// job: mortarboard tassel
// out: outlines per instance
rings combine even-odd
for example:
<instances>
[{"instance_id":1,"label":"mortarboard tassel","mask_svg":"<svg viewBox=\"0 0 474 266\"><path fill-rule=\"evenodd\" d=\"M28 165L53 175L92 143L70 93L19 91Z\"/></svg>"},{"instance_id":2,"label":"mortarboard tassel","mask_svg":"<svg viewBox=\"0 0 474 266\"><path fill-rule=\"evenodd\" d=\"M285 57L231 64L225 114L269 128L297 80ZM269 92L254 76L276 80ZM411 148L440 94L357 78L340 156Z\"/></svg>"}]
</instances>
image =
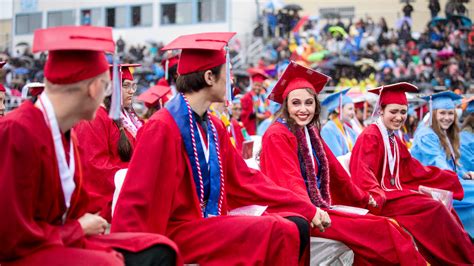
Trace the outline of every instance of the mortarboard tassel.
<instances>
[{"instance_id":1,"label":"mortarboard tassel","mask_svg":"<svg viewBox=\"0 0 474 266\"><path fill-rule=\"evenodd\" d=\"M118 62L118 57L115 53L113 60L113 79L112 81L113 89L111 101L111 105L109 113L109 117L113 120L118 120L120 117L122 101L121 76L121 69L119 69Z\"/></svg>"},{"instance_id":2,"label":"mortarboard tassel","mask_svg":"<svg viewBox=\"0 0 474 266\"><path fill-rule=\"evenodd\" d=\"M372 117L375 117L378 112L380 109L380 99L381 99L384 87L383 85L382 88L380 90L379 96L377 100L376 105L374 107L373 114L372 112Z\"/></svg>"},{"instance_id":3,"label":"mortarboard tassel","mask_svg":"<svg viewBox=\"0 0 474 266\"><path fill-rule=\"evenodd\" d=\"M340 93L339 96L339 120L342 121L342 107L343 109L342 102L342 93Z\"/></svg>"},{"instance_id":4,"label":"mortarboard tassel","mask_svg":"<svg viewBox=\"0 0 474 266\"><path fill-rule=\"evenodd\" d=\"M232 102L233 99L231 82L230 67L230 56L229 47L226 45L224 49L225 49L226 55L226 95L227 99L226 106L230 106Z\"/></svg>"},{"instance_id":5,"label":"mortarboard tassel","mask_svg":"<svg viewBox=\"0 0 474 266\"><path fill-rule=\"evenodd\" d=\"M169 75L168 70L169 72L169 59L166 59L165 63L165 67L164 71L165 73L164 72L165 76L165 78L168 82Z\"/></svg>"},{"instance_id":6,"label":"mortarboard tassel","mask_svg":"<svg viewBox=\"0 0 474 266\"><path fill-rule=\"evenodd\" d=\"M429 120L429 124L430 128L432 126L433 118L433 110L432 97L430 94L429 105L429 113L430 115Z\"/></svg>"}]
</instances>

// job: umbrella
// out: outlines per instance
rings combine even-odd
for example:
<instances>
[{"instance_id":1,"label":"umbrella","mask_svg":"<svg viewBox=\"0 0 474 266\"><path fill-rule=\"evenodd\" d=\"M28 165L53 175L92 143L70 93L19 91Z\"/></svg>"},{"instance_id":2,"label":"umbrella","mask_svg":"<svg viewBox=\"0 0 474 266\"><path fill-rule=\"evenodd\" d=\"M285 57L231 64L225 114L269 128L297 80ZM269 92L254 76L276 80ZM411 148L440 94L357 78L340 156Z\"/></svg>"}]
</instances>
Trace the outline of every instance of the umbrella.
<instances>
[{"instance_id":1,"label":"umbrella","mask_svg":"<svg viewBox=\"0 0 474 266\"><path fill-rule=\"evenodd\" d=\"M297 11L303 10L303 9L300 5L296 4L288 4L284 6L283 9Z\"/></svg>"},{"instance_id":2,"label":"umbrella","mask_svg":"<svg viewBox=\"0 0 474 266\"><path fill-rule=\"evenodd\" d=\"M394 68L396 67L394 62L392 61L394 60L387 60L383 61L380 61L378 65L380 69L383 69L388 67L389 68Z\"/></svg>"},{"instance_id":3,"label":"umbrella","mask_svg":"<svg viewBox=\"0 0 474 266\"><path fill-rule=\"evenodd\" d=\"M420 54L420 57L423 58L429 54L435 55L439 52L435 49L423 49Z\"/></svg>"},{"instance_id":4,"label":"umbrella","mask_svg":"<svg viewBox=\"0 0 474 266\"><path fill-rule=\"evenodd\" d=\"M330 52L326 50L322 50L324 51L317 52L309 55L307 59L310 62L318 62L323 60Z\"/></svg>"},{"instance_id":5,"label":"umbrella","mask_svg":"<svg viewBox=\"0 0 474 266\"><path fill-rule=\"evenodd\" d=\"M16 46L28 46L30 45L26 42L20 42L15 45Z\"/></svg>"},{"instance_id":6,"label":"umbrella","mask_svg":"<svg viewBox=\"0 0 474 266\"><path fill-rule=\"evenodd\" d=\"M331 60L335 66L346 67L353 67L355 66L351 59L350 59L346 57L338 57L336 58Z\"/></svg>"},{"instance_id":7,"label":"umbrella","mask_svg":"<svg viewBox=\"0 0 474 266\"><path fill-rule=\"evenodd\" d=\"M457 15L453 15L449 17L449 20L454 22L459 25L456 26L472 27L472 20L469 18L465 16Z\"/></svg>"},{"instance_id":8,"label":"umbrella","mask_svg":"<svg viewBox=\"0 0 474 266\"><path fill-rule=\"evenodd\" d=\"M375 61L373 59L367 58L362 58L362 59L355 62L355 66L359 66L366 65L373 67L375 67Z\"/></svg>"},{"instance_id":9,"label":"umbrella","mask_svg":"<svg viewBox=\"0 0 474 266\"><path fill-rule=\"evenodd\" d=\"M29 73L30 71L29 69L22 67L18 68L17 68L14 70L15 74L20 75L24 75Z\"/></svg>"},{"instance_id":10,"label":"umbrella","mask_svg":"<svg viewBox=\"0 0 474 266\"><path fill-rule=\"evenodd\" d=\"M446 23L448 20L445 18L440 17L436 17L434 18L430 21L428 25L432 26L436 26L434 25L441 23Z\"/></svg>"},{"instance_id":11,"label":"umbrella","mask_svg":"<svg viewBox=\"0 0 474 266\"><path fill-rule=\"evenodd\" d=\"M448 58L454 56L454 52L449 50L442 50L438 52L437 55L438 58Z\"/></svg>"},{"instance_id":12,"label":"umbrella","mask_svg":"<svg viewBox=\"0 0 474 266\"><path fill-rule=\"evenodd\" d=\"M332 34L334 36L336 34L342 35L343 36L347 36L347 33L342 27L338 26L331 26L333 27L329 27L328 32Z\"/></svg>"}]
</instances>

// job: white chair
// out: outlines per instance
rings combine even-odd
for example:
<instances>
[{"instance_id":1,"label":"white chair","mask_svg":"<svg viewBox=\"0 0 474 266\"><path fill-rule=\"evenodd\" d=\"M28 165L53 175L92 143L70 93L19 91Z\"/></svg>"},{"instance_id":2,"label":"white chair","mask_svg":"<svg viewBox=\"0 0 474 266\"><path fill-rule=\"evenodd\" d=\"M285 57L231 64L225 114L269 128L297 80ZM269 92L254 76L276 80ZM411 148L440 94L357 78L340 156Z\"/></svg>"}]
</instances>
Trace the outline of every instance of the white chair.
<instances>
[{"instance_id":1,"label":"white chair","mask_svg":"<svg viewBox=\"0 0 474 266\"><path fill-rule=\"evenodd\" d=\"M354 254L351 249L341 242L334 240L316 237L311 237L310 242L310 266L322 265L341 266L352 265L354 260Z\"/></svg>"},{"instance_id":2,"label":"white chair","mask_svg":"<svg viewBox=\"0 0 474 266\"><path fill-rule=\"evenodd\" d=\"M337 158L340 163L349 175L350 177L350 166L351 152L348 153L344 155L338 156Z\"/></svg>"},{"instance_id":3,"label":"white chair","mask_svg":"<svg viewBox=\"0 0 474 266\"><path fill-rule=\"evenodd\" d=\"M124 181L128 170L128 168L124 169L121 169L116 172L114 178L115 190L113 196L112 203L111 212L112 218L114 213L116 203L117 203L118 198Z\"/></svg>"}]
</instances>

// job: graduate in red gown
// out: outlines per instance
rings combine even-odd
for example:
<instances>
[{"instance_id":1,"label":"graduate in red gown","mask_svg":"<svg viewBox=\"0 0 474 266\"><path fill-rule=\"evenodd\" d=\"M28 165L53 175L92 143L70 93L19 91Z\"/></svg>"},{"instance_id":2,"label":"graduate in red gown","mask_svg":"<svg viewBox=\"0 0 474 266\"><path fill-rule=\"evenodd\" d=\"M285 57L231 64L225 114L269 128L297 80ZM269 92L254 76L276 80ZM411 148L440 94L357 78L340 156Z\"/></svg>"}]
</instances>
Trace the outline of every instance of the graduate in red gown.
<instances>
[{"instance_id":1,"label":"graduate in red gown","mask_svg":"<svg viewBox=\"0 0 474 266\"><path fill-rule=\"evenodd\" d=\"M113 194L115 189L114 178L117 171L127 167L133 152L137 131L142 126L142 122L137 116L133 110L132 105L132 97L136 90L136 84L129 68L139 66L139 64L123 64L119 66L121 70L122 98L123 107L120 115L120 119L116 121L112 120L109 116L109 112L111 103L111 97L106 97L103 104L99 109L95 118L91 121L83 121L76 125L74 129L78 137L78 142L79 150L84 161L84 187L88 192L91 198L91 205L87 208L91 213L95 213L99 212L101 216L111 222L111 207Z\"/></svg>"},{"instance_id":2,"label":"graduate in red gown","mask_svg":"<svg viewBox=\"0 0 474 266\"><path fill-rule=\"evenodd\" d=\"M355 252L355 265L426 265L425 260L417 251L408 234L401 228L388 219L371 215L362 215L346 213L330 209L332 203L349 205L365 208L374 202L370 194L363 191L353 184L350 178L319 134L319 118L320 106L316 94L322 89L330 78L320 73L291 62L275 86L269 98L281 104L282 108L277 119L269 128L263 136L260 163L261 170L278 185L296 192L300 198L312 203L316 206L328 210L333 225L324 232L314 229L310 232L312 236L332 239L341 241Z\"/></svg>"},{"instance_id":3,"label":"graduate in red gown","mask_svg":"<svg viewBox=\"0 0 474 266\"><path fill-rule=\"evenodd\" d=\"M247 131L240 120L241 115L242 111L241 102L241 97L237 96L233 99L232 103L230 115L231 115L231 125L229 134L233 139L236 148L239 153L242 154L243 143L246 139L246 135L248 137Z\"/></svg>"},{"instance_id":4,"label":"graduate in red gown","mask_svg":"<svg viewBox=\"0 0 474 266\"><path fill-rule=\"evenodd\" d=\"M4 116L5 112L5 102L4 104L6 94L6 90L4 86L0 82L0 118ZM0 69L7 63L5 62L0 62Z\"/></svg>"},{"instance_id":5,"label":"graduate in red gown","mask_svg":"<svg viewBox=\"0 0 474 266\"><path fill-rule=\"evenodd\" d=\"M248 71L251 77L252 85L251 91L248 92L242 97L241 102L242 109L241 120L249 135L257 135L257 127L259 123L271 116L271 114L268 109L269 103L267 99L266 100L265 89L263 83L267 78L268 80L268 75L261 69L253 68Z\"/></svg>"},{"instance_id":6,"label":"graduate in red gown","mask_svg":"<svg viewBox=\"0 0 474 266\"><path fill-rule=\"evenodd\" d=\"M158 84L151 87L146 91L138 96L136 100L144 102L145 106L147 110L144 116L144 120L148 120L154 113L164 107L164 104L172 97L171 92L171 88L166 85L158 85Z\"/></svg>"},{"instance_id":7,"label":"graduate in red gown","mask_svg":"<svg viewBox=\"0 0 474 266\"><path fill-rule=\"evenodd\" d=\"M405 92L416 92L417 88L411 84L402 82L375 89L370 91L380 95L377 106L380 116L376 122L366 128L358 138L352 153L350 164L350 171L353 180L361 189L370 193L375 199L377 207L368 207L372 213L393 218L413 236L418 246L419 250L432 265L458 265L474 263L474 248L455 213L451 213L443 204L425 195L416 192L421 185L452 191L455 199L463 199L463 189L454 172L443 170L436 167L426 167L412 157L406 147L394 132L400 129L406 119L408 104Z\"/></svg>"},{"instance_id":8,"label":"graduate in red gown","mask_svg":"<svg viewBox=\"0 0 474 266\"><path fill-rule=\"evenodd\" d=\"M123 265L124 261L129 265L156 265L161 262L165 265L180 264L179 260L176 256L176 245L168 239L162 236L142 233L127 233L103 235L107 224L106 220L98 215L87 212L88 198L83 186L84 174L76 143L76 138L72 127L81 119L93 119L100 104L109 90L110 80L107 61L103 51L114 52L114 45L111 28L102 27L83 27L66 26L35 31L33 51L50 51L44 70L46 88L36 103L28 101L0 121L0 197L1 206L0 211L0 265Z\"/></svg>"},{"instance_id":9,"label":"graduate in red gown","mask_svg":"<svg viewBox=\"0 0 474 266\"><path fill-rule=\"evenodd\" d=\"M208 108L212 102L224 102L226 98L226 81L230 80L224 47L235 33L203 33L181 36L162 49L182 49L178 70L177 88L179 93L149 120L139 133L136 148L116 206L112 223L112 232L149 232L165 234L177 243L186 263L197 263L203 265L297 265L309 241L309 227L305 219L324 230L323 222L328 227L325 212L306 202L297 198L294 193L276 186L258 171L249 168L232 145L225 127L217 117L208 114ZM250 205L268 206L263 216L229 216L229 210ZM295 217L296 213L305 217Z\"/></svg>"}]
</instances>

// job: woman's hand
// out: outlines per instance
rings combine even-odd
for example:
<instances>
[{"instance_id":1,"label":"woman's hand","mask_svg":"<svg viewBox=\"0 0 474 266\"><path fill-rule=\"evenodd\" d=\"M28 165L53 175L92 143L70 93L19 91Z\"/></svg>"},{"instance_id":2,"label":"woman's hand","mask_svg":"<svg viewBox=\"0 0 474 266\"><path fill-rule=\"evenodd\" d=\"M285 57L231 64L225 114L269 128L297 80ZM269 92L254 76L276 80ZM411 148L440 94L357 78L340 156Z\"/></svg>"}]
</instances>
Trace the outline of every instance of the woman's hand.
<instances>
[{"instance_id":1,"label":"woman's hand","mask_svg":"<svg viewBox=\"0 0 474 266\"><path fill-rule=\"evenodd\" d=\"M377 203L371 195L369 193L369 198L368 205L374 208L376 208L378 206Z\"/></svg>"},{"instance_id":2,"label":"woman's hand","mask_svg":"<svg viewBox=\"0 0 474 266\"><path fill-rule=\"evenodd\" d=\"M78 220L86 236L93 235L103 234L107 228L107 224L108 224L106 220L100 216L96 214L87 213L78 219Z\"/></svg>"},{"instance_id":3,"label":"woman's hand","mask_svg":"<svg viewBox=\"0 0 474 266\"><path fill-rule=\"evenodd\" d=\"M311 222L311 227L315 227L315 226L322 232L326 231L325 230L325 228L327 228L331 226L331 220L328 213L325 211L319 208L317 208L317 211L314 217Z\"/></svg>"},{"instance_id":4,"label":"woman's hand","mask_svg":"<svg viewBox=\"0 0 474 266\"><path fill-rule=\"evenodd\" d=\"M474 172L470 171L471 172L466 172L463 177L463 179L468 180L474 180Z\"/></svg>"}]
</instances>

